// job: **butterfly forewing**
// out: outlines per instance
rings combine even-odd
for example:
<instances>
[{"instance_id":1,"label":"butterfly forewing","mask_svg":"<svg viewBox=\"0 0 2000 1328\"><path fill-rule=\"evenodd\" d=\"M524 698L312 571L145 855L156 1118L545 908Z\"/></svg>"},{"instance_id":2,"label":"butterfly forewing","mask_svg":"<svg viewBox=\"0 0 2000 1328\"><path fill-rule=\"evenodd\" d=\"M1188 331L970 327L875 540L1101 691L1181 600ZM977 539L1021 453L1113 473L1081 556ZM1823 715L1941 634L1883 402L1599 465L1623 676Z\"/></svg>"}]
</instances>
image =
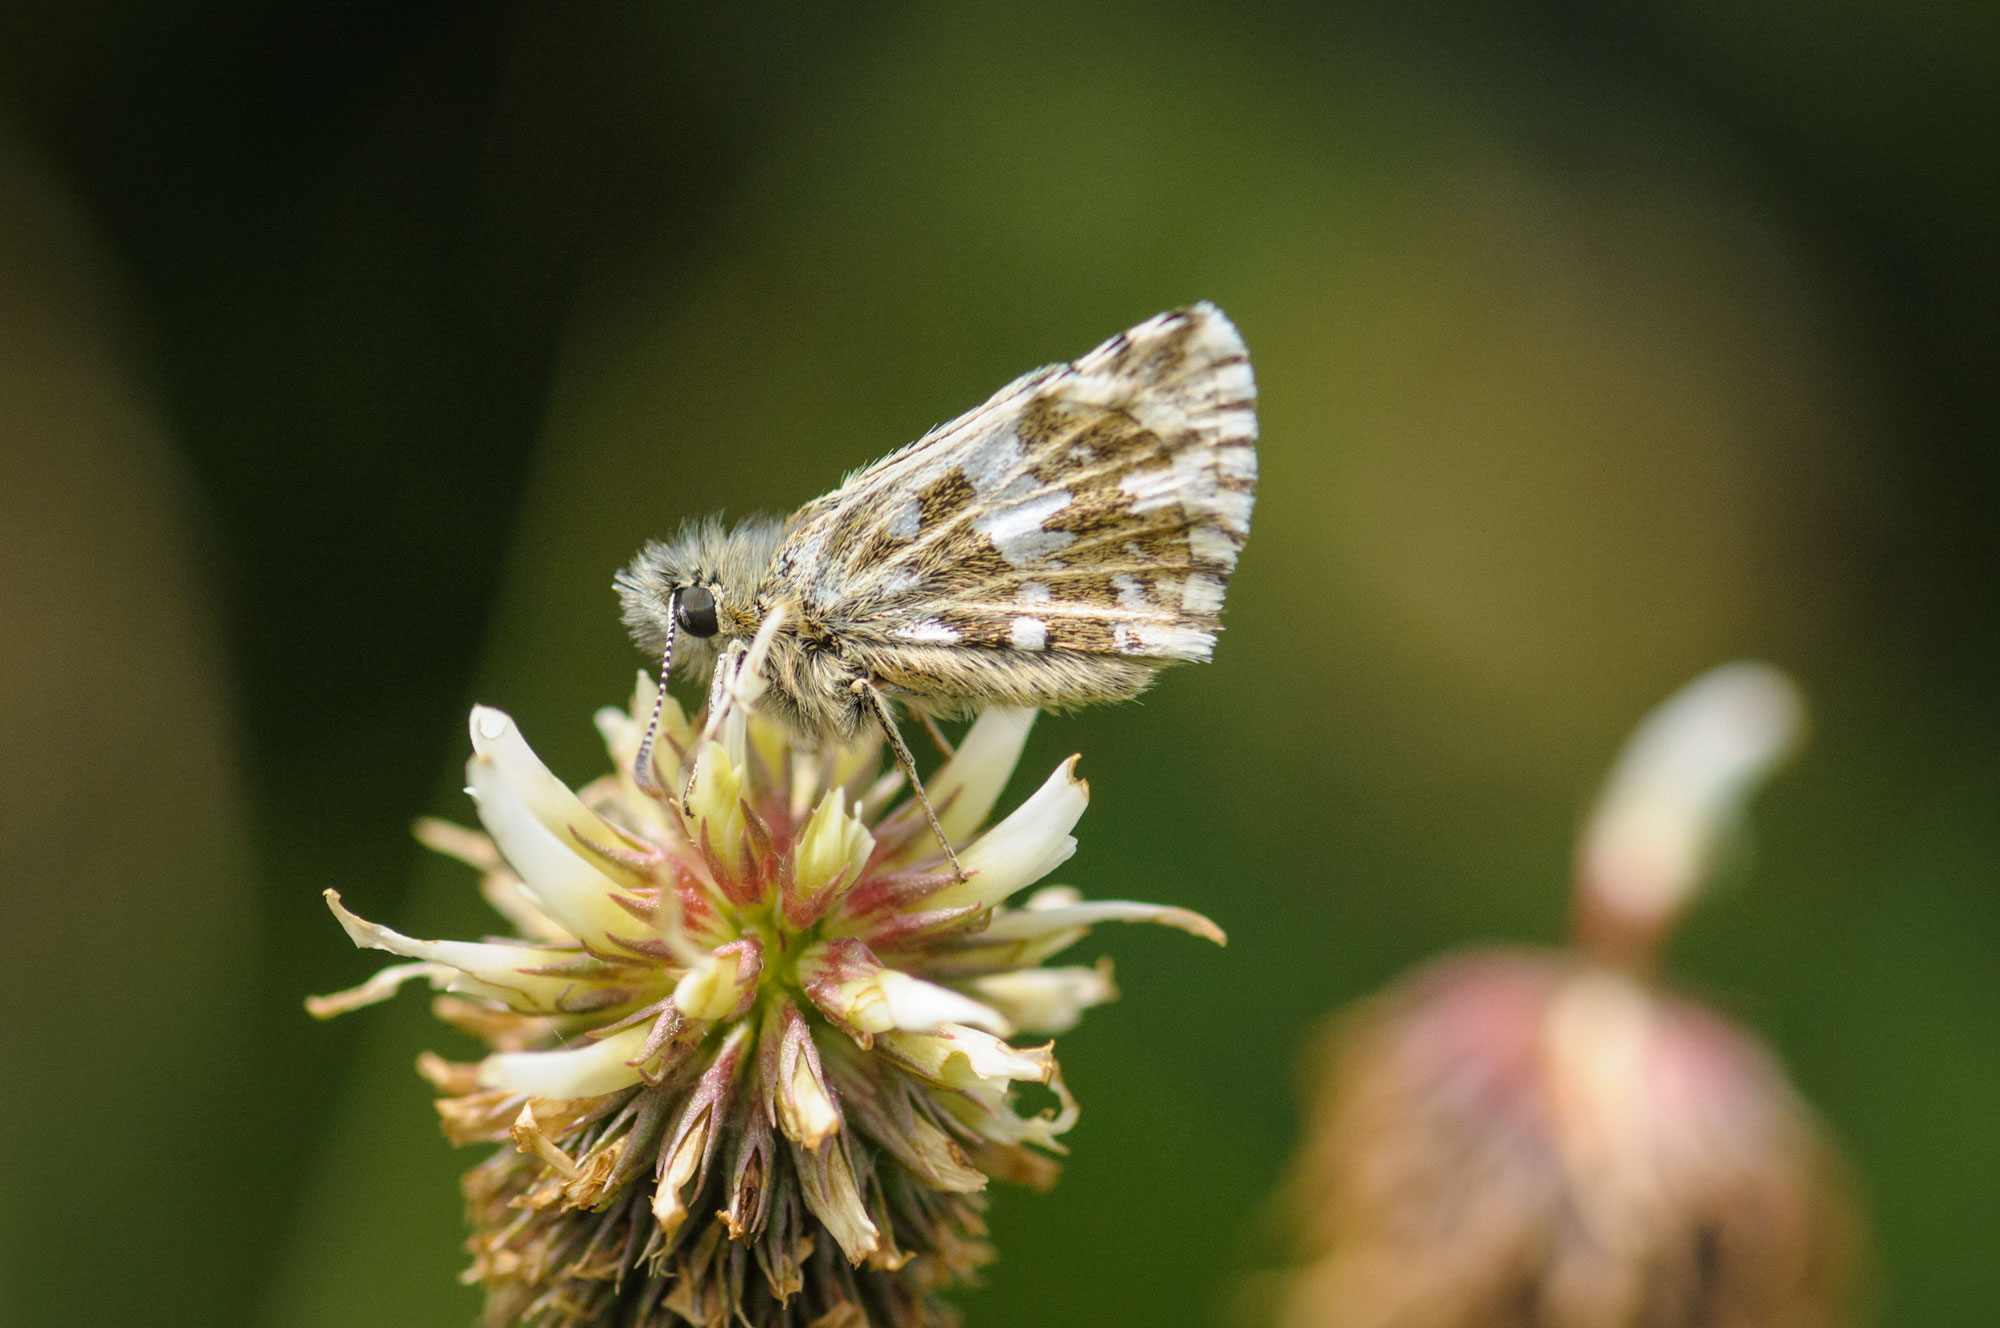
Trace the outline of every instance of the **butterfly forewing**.
<instances>
[{"instance_id":1,"label":"butterfly forewing","mask_svg":"<svg viewBox=\"0 0 2000 1328\"><path fill-rule=\"evenodd\" d=\"M1136 692L1155 665L1209 657L1227 584L1248 529L1256 478L1254 382L1242 341L1221 311L1204 304L1150 319L1075 362L1028 373L974 410L869 468L796 515L773 566L776 581L830 637L865 654L881 674L923 694L925 672L950 671L950 690L965 690L972 656L995 679L991 694L1048 692L1051 705L1095 699L1096 691ZM1011 664L1043 681L1024 689L1001 676ZM1090 676L1092 657L1103 659L1104 680Z\"/></svg>"}]
</instances>

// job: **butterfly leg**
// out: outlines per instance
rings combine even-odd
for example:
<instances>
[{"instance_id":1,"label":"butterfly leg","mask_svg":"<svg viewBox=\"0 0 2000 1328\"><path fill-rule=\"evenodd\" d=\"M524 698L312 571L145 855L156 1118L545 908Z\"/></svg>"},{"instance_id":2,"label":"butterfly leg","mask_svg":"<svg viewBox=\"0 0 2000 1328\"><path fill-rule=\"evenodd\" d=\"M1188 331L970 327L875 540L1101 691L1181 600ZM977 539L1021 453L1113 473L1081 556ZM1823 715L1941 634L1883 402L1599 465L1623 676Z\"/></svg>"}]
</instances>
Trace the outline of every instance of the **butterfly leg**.
<instances>
[{"instance_id":1,"label":"butterfly leg","mask_svg":"<svg viewBox=\"0 0 2000 1328\"><path fill-rule=\"evenodd\" d=\"M725 722L734 717L738 726L734 747L741 752L741 726L747 722L748 713L769 687L763 669L778 632L787 622L793 608L781 601L765 615L754 638L747 645L733 640L719 656L711 680L706 720L695 745L696 758L688 773L681 799L683 807L691 796L699 767L699 754L709 741L723 735Z\"/></svg>"},{"instance_id":2,"label":"butterfly leg","mask_svg":"<svg viewBox=\"0 0 2000 1328\"><path fill-rule=\"evenodd\" d=\"M711 680L706 710L707 720L692 746L692 756L680 796L680 805L685 808L691 798L700 767L700 755L707 743L717 737L737 700L736 678L744 659L745 651L739 642L724 648L717 661Z\"/></svg>"},{"instance_id":3,"label":"butterfly leg","mask_svg":"<svg viewBox=\"0 0 2000 1328\"><path fill-rule=\"evenodd\" d=\"M943 850L955 875L962 883L967 877L927 795L910 751L899 730L887 700L872 682L864 678L853 682L854 691L868 699L875 713L885 737L905 774L934 835Z\"/></svg>"}]
</instances>

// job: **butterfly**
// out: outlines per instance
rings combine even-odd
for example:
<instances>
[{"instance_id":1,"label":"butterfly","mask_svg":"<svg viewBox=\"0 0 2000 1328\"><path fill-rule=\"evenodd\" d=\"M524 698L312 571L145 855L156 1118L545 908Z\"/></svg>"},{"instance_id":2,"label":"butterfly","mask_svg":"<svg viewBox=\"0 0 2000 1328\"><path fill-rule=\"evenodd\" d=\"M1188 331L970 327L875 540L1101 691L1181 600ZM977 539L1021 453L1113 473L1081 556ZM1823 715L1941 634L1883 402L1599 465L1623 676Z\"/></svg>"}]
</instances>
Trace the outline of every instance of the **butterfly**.
<instances>
[{"instance_id":1,"label":"butterfly","mask_svg":"<svg viewBox=\"0 0 2000 1328\"><path fill-rule=\"evenodd\" d=\"M640 648L662 660L662 685L675 667L711 679L711 717L725 676L755 650L759 709L809 744L883 734L944 842L896 720L898 707L928 722L996 704L1054 709L1127 699L1144 690L1165 665L1211 657L1227 586L1249 530L1257 472L1256 383L1242 338L1221 310L1205 302L1152 317L1070 363L1030 371L972 410L845 479L841 486L784 520L754 518L728 528L716 517L689 524L671 541L649 543L615 579L625 622Z\"/></svg>"}]
</instances>

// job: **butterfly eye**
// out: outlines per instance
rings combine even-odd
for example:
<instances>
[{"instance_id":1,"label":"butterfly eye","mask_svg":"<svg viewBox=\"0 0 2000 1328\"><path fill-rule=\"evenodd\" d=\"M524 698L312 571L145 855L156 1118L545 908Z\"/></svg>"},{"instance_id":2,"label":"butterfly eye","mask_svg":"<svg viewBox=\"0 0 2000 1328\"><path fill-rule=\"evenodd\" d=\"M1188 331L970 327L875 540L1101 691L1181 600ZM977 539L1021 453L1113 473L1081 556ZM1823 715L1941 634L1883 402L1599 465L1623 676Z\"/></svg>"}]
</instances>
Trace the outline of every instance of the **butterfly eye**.
<instances>
[{"instance_id":1,"label":"butterfly eye","mask_svg":"<svg viewBox=\"0 0 2000 1328\"><path fill-rule=\"evenodd\" d=\"M676 618L678 626L692 637L706 638L714 636L719 629L716 605L713 595L707 588L697 585L680 591L676 603Z\"/></svg>"}]
</instances>

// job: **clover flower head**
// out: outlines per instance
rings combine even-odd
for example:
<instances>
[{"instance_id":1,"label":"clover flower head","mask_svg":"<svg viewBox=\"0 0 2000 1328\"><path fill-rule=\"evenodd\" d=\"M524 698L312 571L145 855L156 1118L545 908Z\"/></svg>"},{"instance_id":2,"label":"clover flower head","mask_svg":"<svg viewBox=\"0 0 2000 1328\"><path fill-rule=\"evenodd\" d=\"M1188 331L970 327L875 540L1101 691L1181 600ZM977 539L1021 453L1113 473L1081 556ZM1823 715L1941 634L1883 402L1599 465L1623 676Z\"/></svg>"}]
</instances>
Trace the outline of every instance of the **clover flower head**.
<instances>
[{"instance_id":1,"label":"clover flower head","mask_svg":"<svg viewBox=\"0 0 2000 1328\"><path fill-rule=\"evenodd\" d=\"M404 958L355 989L308 1003L321 1018L389 997L405 980L427 979L441 1019L484 1038L493 1051L473 1064L421 1057L450 1140L504 1144L465 1177L473 1267L491 1325L920 1325L951 1320L940 1294L992 1258L982 1217L988 1178L1046 1187L1078 1110L1047 1040L1114 995L1109 966L1045 966L1101 921L1154 921L1222 942L1213 923L1185 910L1121 901L1085 902L1063 885L1017 897L1068 858L1089 793L1069 758L1013 814L982 830L1017 761L1035 713L1003 707L984 711L927 787L966 874L953 874L898 770L884 772L880 740L809 751L745 707L705 738L666 697L652 781L633 777L656 688L642 675L630 708L597 714L615 770L574 793L541 764L506 714L475 708L468 784L485 833L424 821L419 837L480 870L482 892L517 936L477 942L416 940L355 916L329 891L329 904L355 944ZM645 791L676 788L691 770L686 801Z\"/></svg>"}]
</instances>

